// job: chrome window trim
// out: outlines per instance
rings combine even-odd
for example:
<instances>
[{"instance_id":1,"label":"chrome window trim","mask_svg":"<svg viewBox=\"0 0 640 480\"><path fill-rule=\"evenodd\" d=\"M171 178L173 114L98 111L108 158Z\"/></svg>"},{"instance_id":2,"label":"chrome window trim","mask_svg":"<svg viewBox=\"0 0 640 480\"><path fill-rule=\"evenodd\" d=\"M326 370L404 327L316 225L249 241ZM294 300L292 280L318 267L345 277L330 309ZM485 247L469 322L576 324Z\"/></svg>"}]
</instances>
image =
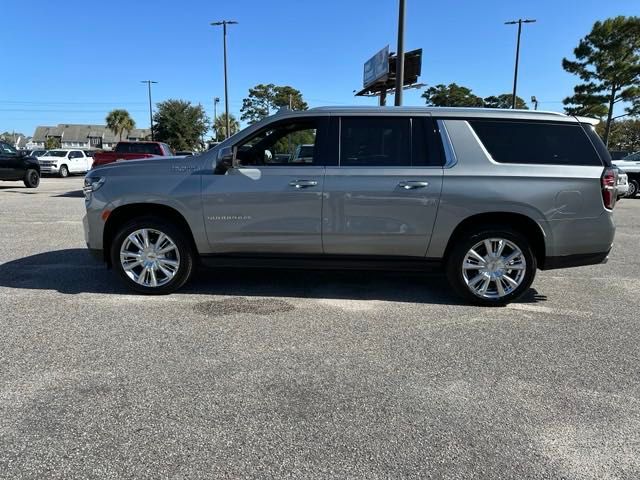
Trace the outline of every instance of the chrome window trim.
<instances>
[{"instance_id":1,"label":"chrome window trim","mask_svg":"<svg viewBox=\"0 0 640 480\"><path fill-rule=\"evenodd\" d=\"M451 168L458 163L457 157L452 143L444 120L438 119L436 120L441 138L445 154L445 163L442 168Z\"/></svg>"}]
</instances>

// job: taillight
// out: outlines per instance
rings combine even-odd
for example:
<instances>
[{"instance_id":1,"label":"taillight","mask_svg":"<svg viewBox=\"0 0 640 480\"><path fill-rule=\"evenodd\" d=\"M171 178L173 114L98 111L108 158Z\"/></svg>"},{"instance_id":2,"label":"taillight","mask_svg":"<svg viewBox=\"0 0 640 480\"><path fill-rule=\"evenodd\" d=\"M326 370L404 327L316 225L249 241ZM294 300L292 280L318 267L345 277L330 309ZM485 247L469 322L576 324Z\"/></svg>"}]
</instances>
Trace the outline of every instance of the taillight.
<instances>
[{"instance_id":1,"label":"taillight","mask_svg":"<svg viewBox=\"0 0 640 480\"><path fill-rule=\"evenodd\" d=\"M617 197L617 190L616 186L617 182L617 174L615 170L611 168L606 168L603 173L601 178L602 194L603 201L605 208L609 209L613 209L616 203Z\"/></svg>"}]
</instances>

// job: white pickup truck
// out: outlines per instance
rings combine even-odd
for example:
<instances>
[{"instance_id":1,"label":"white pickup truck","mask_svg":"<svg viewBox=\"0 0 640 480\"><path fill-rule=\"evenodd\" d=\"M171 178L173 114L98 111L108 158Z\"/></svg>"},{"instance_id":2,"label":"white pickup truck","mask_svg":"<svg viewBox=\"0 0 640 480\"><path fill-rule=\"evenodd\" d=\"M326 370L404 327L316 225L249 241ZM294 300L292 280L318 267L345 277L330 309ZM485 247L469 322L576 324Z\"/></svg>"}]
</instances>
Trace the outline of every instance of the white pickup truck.
<instances>
[{"instance_id":1,"label":"white pickup truck","mask_svg":"<svg viewBox=\"0 0 640 480\"><path fill-rule=\"evenodd\" d=\"M93 158L81 150L63 149L48 150L44 155L37 157L39 162L42 174L56 174L61 177L66 177L72 174L84 174L90 170L93 163Z\"/></svg>"},{"instance_id":2,"label":"white pickup truck","mask_svg":"<svg viewBox=\"0 0 640 480\"><path fill-rule=\"evenodd\" d=\"M633 197L640 193L640 151L627 156L620 160L614 160L612 163L623 171L628 175L629 188L627 197Z\"/></svg>"}]
</instances>

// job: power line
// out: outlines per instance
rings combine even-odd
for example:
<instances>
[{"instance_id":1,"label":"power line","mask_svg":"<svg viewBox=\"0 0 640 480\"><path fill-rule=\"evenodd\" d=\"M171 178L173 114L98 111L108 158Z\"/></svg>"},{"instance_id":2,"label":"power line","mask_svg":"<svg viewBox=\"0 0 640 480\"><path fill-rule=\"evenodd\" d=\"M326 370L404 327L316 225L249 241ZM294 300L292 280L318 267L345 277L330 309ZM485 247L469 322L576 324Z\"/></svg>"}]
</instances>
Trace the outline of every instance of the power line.
<instances>
[{"instance_id":1,"label":"power line","mask_svg":"<svg viewBox=\"0 0 640 480\"><path fill-rule=\"evenodd\" d=\"M124 104L132 105L134 104L139 105L143 105L147 102L127 101L97 102L83 101L44 101L22 100L0 100L0 104L22 104L45 105L113 105Z\"/></svg>"},{"instance_id":2,"label":"power line","mask_svg":"<svg viewBox=\"0 0 640 480\"><path fill-rule=\"evenodd\" d=\"M6 112L41 113L101 113L103 114L108 112L104 109L98 110L78 110L56 109L31 109L9 108L0 108L0 111ZM130 112L135 113L143 113L147 110L129 110Z\"/></svg>"}]
</instances>

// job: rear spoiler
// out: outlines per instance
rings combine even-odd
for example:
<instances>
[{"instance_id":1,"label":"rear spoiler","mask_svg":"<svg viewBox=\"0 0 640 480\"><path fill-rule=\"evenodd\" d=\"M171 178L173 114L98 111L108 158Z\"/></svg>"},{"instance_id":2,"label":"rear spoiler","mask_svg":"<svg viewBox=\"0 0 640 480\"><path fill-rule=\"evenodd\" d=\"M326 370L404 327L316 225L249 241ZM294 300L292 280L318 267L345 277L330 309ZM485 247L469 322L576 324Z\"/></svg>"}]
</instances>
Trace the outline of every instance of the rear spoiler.
<instances>
[{"instance_id":1,"label":"rear spoiler","mask_svg":"<svg viewBox=\"0 0 640 480\"><path fill-rule=\"evenodd\" d=\"M600 120L595 118L580 116L574 116L578 122L583 123L589 124L593 126L599 125L600 121Z\"/></svg>"}]
</instances>

